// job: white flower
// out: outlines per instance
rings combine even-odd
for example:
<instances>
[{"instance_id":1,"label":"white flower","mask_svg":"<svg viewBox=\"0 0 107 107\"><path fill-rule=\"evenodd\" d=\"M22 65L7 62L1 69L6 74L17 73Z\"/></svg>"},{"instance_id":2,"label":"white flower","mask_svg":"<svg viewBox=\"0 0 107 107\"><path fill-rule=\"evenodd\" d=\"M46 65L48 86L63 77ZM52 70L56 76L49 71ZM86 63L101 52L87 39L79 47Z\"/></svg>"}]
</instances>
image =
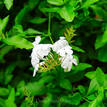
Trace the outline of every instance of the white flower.
<instances>
[{"instance_id":1,"label":"white flower","mask_svg":"<svg viewBox=\"0 0 107 107\"><path fill-rule=\"evenodd\" d=\"M55 50L56 54L59 50L67 45L68 45L68 43L65 39L65 37L60 37L60 40L56 41L53 45L52 48L54 52Z\"/></svg>"},{"instance_id":2,"label":"white flower","mask_svg":"<svg viewBox=\"0 0 107 107\"><path fill-rule=\"evenodd\" d=\"M35 55L34 56L36 55L39 59L42 59L49 54L51 45L49 44L38 44L37 46L36 44L33 50L33 55L31 56Z\"/></svg>"},{"instance_id":3,"label":"white flower","mask_svg":"<svg viewBox=\"0 0 107 107\"><path fill-rule=\"evenodd\" d=\"M46 56L49 54L50 50L50 48L53 46L50 44L39 44L39 43L41 39L38 35L35 39L35 41L33 43L34 47L31 54L31 63L34 68L34 72L33 76L37 75L36 74L36 72L39 68L39 66L40 60L41 60Z\"/></svg>"},{"instance_id":4,"label":"white flower","mask_svg":"<svg viewBox=\"0 0 107 107\"><path fill-rule=\"evenodd\" d=\"M33 43L34 46L39 44L41 39L40 35L39 37L38 35L36 38L35 36L35 41Z\"/></svg>"},{"instance_id":5,"label":"white flower","mask_svg":"<svg viewBox=\"0 0 107 107\"><path fill-rule=\"evenodd\" d=\"M39 44L41 39L39 35L38 37L36 37L34 42L33 43L34 47L31 54L31 63L34 68L34 71L33 76L35 76L38 69L39 69L39 65L43 65L45 63L40 61L46 56L48 56L49 52L50 54L51 49L61 56L59 60L61 60L61 67L65 68L63 69L66 70L70 71L72 67L72 63L73 64L77 65L77 62L75 58L73 58L73 54L72 56L73 52L71 45L70 47L67 41L66 39L65 41L65 37L60 37L60 40L56 41L53 45L51 44Z\"/></svg>"},{"instance_id":6,"label":"white flower","mask_svg":"<svg viewBox=\"0 0 107 107\"><path fill-rule=\"evenodd\" d=\"M34 68L33 78L35 76L37 71L38 71L39 67L39 64L36 64Z\"/></svg>"},{"instance_id":7,"label":"white flower","mask_svg":"<svg viewBox=\"0 0 107 107\"><path fill-rule=\"evenodd\" d=\"M64 47L57 51L58 54L63 57L68 54L73 54L73 51L71 50L72 48L68 45Z\"/></svg>"},{"instance_id":8,"label":"white flower","mask_svg":"<svg viewBox=\"0 0 107 107\"><path fill-rule=\"evenodd\" d=\"M36 57L32 57L31 59L31 63L33 67L37 66L35 65L38 64L40 60Z\"/></svg>"},{"instance_id":9,"label":"white flower","mask_svg":"<svg viewBox=\"0 0 107 107\"><path fill-rule=\"evenodd\" d=\"M61 65L61 67L65 69L66 70L70 71L72 67L72 64L78 65L77 64L75 57L74 59L72 55L67 55L64 57L62 57L61 62L62 60Z\"/></svg>"},{"instance_id":10,"label":"white flower","mask_svg":"<svg viewBox=\"0 0 107 107\"><path fill-rule=\"evenodd\" d=\"M73 53L72 47L70 47L68 43L65 39L64 37L60 37L60 40L59 40L53 44L52 48L55 52L61 56L60 61L61 59L61 67L62 67L66 70L70 71L72 67L72 64L78 65L77 64L75 57L74 59L72 55Z\"/></svg>"}]
</instances>

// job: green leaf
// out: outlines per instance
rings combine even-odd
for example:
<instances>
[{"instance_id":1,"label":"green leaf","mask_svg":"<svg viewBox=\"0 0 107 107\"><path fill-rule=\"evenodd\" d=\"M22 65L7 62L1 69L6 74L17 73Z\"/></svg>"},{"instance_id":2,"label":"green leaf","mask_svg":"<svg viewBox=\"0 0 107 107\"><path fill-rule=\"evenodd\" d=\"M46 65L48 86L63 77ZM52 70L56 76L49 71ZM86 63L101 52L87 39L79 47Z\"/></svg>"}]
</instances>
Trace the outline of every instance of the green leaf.
<instances>
[{"instance_id":1,"label":"green leaf","mask_svg":"<svg viewBox=\"0 0 107 107\"><path fill-rule=\"evenodd\" d=\"M95 49L98 49L104 46L105 44L106 43L102 42L102 35L98 35L95 42Z\"/></svg>"},{"instance_id":2,"label":"green leaf","mask_svg":"<svg viewBox=\"0 0 107 107\"><path fill-rule=\"evenodd\" d=\"M92 5L91 7L93 10L95 14L99 16L97 20L100 19L99 21L104 19L105 21L107 16L107 12L104 8L103 10L103 7L96 5Z\"/></svg>"},{"instance_id":3,"label":"green leaf","mask_svg":"<svg viewBox=\"0 0 107 107\"><path fill-rule=\"evenodd\" d=\"M30 9L31 10L35 8L39 2L39 0L29 0L28 3L28 5Z\"/></svg>"},{"instance_id":4,"label":"green leaf","mask_svg":"<svg viewBox=\"0 0 107 107\"><path fill-rule=\"evenodd\" d=\"M60 101L68 104L76 105L80 104L81 98L80 92L79 94L78 92L76 93L72 96L71 97L67 96L62 96L60 99Z\"/></svg>"},{"instance_id":5,"label":"green leaf","mask_svg":"<svg viewBox=\"0 0 107 107\"><path fill-rule=\"evenodd\" d=\"M11 63L10 65L6 67L6 71L4 73L4 79L5 77L4 84L6 85L11 81L13 76L12 72L13 72L16 66L16 63Z\"/></svg>"},{"instance_id":6,"label":"green leaf","mask_svg":"<svg viewBox=\"0 0 107 107\"><path fill-rule=\"evenodd\" d=\"M71 69L75 70L75 72L82 71L86 70L85 69L93 67L92 66L92 65L85 63L79 63L78 66L77 66Z\"/></svg>"},{"instance_id":7,"label":"green leaf","mask_svg":"<svg viewBox=\"0 0 107 107\"><path fill-rule=\"evenodd\" d=\"M107 89L107 74L105 74L105 78L104 85L104 89Z\"/></svg>"},{"instance_id":8,"label":"green leaf","mask_svg":"<svg viewBox=\"0 0 107 107\"><path fill-rule=\"evenodd\" d=\"M90 79L91 79L95 78L96 74L96 71L93 71L86 73L85 76Z\"/></svg>"},{"instance_id":9,"label":"green leaf","mask_svg":"<svg viewBox=\"0 0 107 107\"><path fill-rule=\"evenodd\" d=\"M76 46L72 45L71 44L72 49L78 52L80 52L84 53L86 52L82 49Z\"/></svg>"},{"instance_id":10,"label":"green leaf","mask_svg":"<svg viewBox=\"0 0 107 107\"><path fill-rule=\"evenodd\" d=\"M10 8L11 8L13 4L13 0L4 0L4 3L7 9L10 10Z\"/></svg>"},{"instance_id":11,"label":"green leaf","mask_svg":"<svg viewBox=\"0 0 107 107\"><path fill-rule=\"evenodd\" d=\"M106 55L107 51L107 43L105 46L100 49L99 48L98 55L98 60L102 62L107 62L107 53Z\"/></svg>"},{"instance_id":12,"label":"green leaf","mask_svg":"<svg viewBox=\"0 0 107 107\"><path fill-rule=\"evenodd\" d=\"M36 17L32 19L28 22L30 22L34 24L40 24L44 23L47 19L47 18Z\"/></svg>"},{"instance_id":13,"label":"green leaf","mask_svg":"<svg viewBox=\"0 0 107 107\"><path fill-rule=\"evenodd\" d=\"M98 90L99 86L99 85L95 77L94 79L92 79L89 86L88 93L87 92L88 95Z\"/></svg>"},{"instance_id":14,"label":"green leaf","mask_svg":"<svg viewBox=\"0 0 107 107\"><path fill-rule=\"evenodd\" d=\"M37 34L41 34L43 33L39 31L31 28L30 28L26 30L25 33L30 35Z\"/></svg>"},{"instance_id":15,"label":"green leaf","mask_svg":"<svg viewBox=\"0 0 107 107\"><path fill-rule=\"evenodd\" d=\"M15 46L16 47L21 49L25 48L23 49L32 49L33 48L33 44L29 41L28 40L23 38L19 36L12 36L12 37L4 39L3 42L9 45Z\"/></svg>"},{"instance_id":16,"label":"green leaf","mask_svg":"<svg viewBox=\"0 0 107 107\"><path fill-rule=\"evenodd\" d=\"M72 86L69 80L67 79L62 79L60 82L60 87L65 89L68 90L72 90Z\"/></svg>"},{"instance_id":17,"label":"green leaf","mask_svg":"<svg viewBox=\"0 0 107 107\"><path fill-rule=\"evenodd\" d=\"M107 43L107 25L104 32L104 33L102 37L102 41L103 43Z\"/></svg>"},{"instance_id":18,"label":"green leaf","mask_svg":"<svg viewBox=\"0 0 107 107\"><path fill-rule=\"evenodd\" d=\"M9 90L5 88L1 88L0 86L0 96L7 96L9 94Z\"/></svg>"},{"instance_id":19,"label":"green leaf","mask_svg":"<svg viewBox=\"0 0 107 107\"><path fill-rule=\"evenodd\" d=\"M71 98L71 102L73 105L77 105L80 104L81 98L80 92L79 94L78 92L74 94Z\"/></svg>"},{"instance_id":20,"label":"green leaf","mask_svg":"<svg viewBox=\"0 0 107 107\"><path fill-rule=\"evenodd\" d=\"M13 87L12 89L7 100L5 101L6 107L16 107L15 100L15 91Z\"/></svg>"},{"instance_id":21,"label":"green leaf","mask_svg":"<svg viewBox=\"0 0 107 107\"><path fill-rule=\"evenodd\" d=\"M0 99L0 107L6 107L5 102L5 100L1 98Z\"/></svg>"},{"instance_id":22,"label":"green leaf","mask_svg":"<svg viewBox=\"0 0 107 107\"><path fill-rule=\"evenodd\" d=\"M91 94L93 95L89 95L87 98L88 100L92 100L96 99L96 98L95 94Z\"/></svg>"},{"instance_id":23,"label":"green leaf","mask_svg":"<svg viewBox=\"0 0 107 107\"><path fill-rule=\"evenodd\" d=\"M100 87L98 90L98 95L96 99L92 101L92 103L88 106L91 107L97 107L101 104L104 97L104 91L103 87Z\"/></svg>"},{"instance_id":24,"label":"green leaf","mask_svg":"<svg viewBox=\"0 0 107 107\"><path fill-rule=\"evenodd\" d=\"M47 0L47 2L53 5L57 5L58 6L62 5L68 1L69 0Z\"/></svg>"},{"instance_id":25,"label":"green leaf","mask_svg":"<svg viewBox=\"0 0 107 107\"><path fill-rule=\"evenodd\" d=\"M6 26L9 20L9 16L5 17L2 21L0 18L0 33L1 35Z\"/></svg>"},{"instance_id":26,"label":"green leaf","mask_svg":"<svg viewBox=\"0 0 107 107\"><path fill-rule=\"evenodd\" d=\"M84 95L86 92L85 87L81 85L80 84L77 88L80 92L80 93Z\"/></svg>"},{"instance_id":27,"label":"green leaf","mask_svg":"<svg viewBox=\"0 0 107 107\"><path fill-rule=\"evenodd\" d=\"M76 15L74 11L74 7L69 5L65 5L62 9L61 7L59 12L60 16L68 22L72 22L74 18Z\"/></svg>"},{"instance_id":28,"label":"green leaf","mask_svg":"<svg viewBox=\"0 0 107 107\"><path fill-rule=\"evenodd\" d=\"M89 103L87 102L84 103L79 106L80 107L88 107Z\"/></svg>"},{"instance_id":29,"label":"green leaf","mask_svg":"<svg viewBox=\"0 0 107 107\"><path fill-rule=\"evenodd\" d=\"M57 7L49 8L40 7L40 9L43 13L48 12L55 12L59 13L60 9L60 8Z\"/></svg>"},{"instance_id":30,"label":"green leaf","mask_svg":"<svg viewBox=\"0 0 107 107\"><path fill-rule=\"evenodd\" d=\"M4 61L4 56L10 52L8 51L10 51L14 48L11 46L6 46L1 49L0 50L0 61Z\"/></svg>"},{"instance_id":31,"label":"green leaf","mask_svg":"<svg viewBox=\"0 0 107 107\"><path fill-rule=\"evenodd\" d=\"M13 76L12 74L6 74L5 72L5 78L6 78L4 82L5 86L6 85L12 80Z\"/></svg>"},{"instance_id":32,"label":"green leaf","mask_svg":"<svg viewBox=\"0 0 107 107\"><path fill-rule=\"evenodd\" d=\"M100 0L86 0L85 4L84 2L81 8L85 8L90 6L95 3L99 1Z\"/></svg>"},{"instance_id":33,"label":"green leaf","mask_svg":"<svg viewBox=\"0 0 107 107\"><path fill-rule=\"evenodd\" d=\"M30 10L28 5L27 5L22 9L21 10L15 18L15 24L18 25L16 24L21 24L23 19L25 16Z\"/></svg>"},{"instance_id":34,"label":"green leaf","mask_svg":"<svg viewBox=\"0 0 107 107\"><path fill-rule=\"evenodd\" d=\"M103 35L101 36L102 35L97 36L97 38L95 44L95 48L98 49L102 47L106 44L107 44L107 26L106 29Z\"/></svg>"},{"instance_id":35,"label":"green leaf","mask_svg":"<svg viewBox=\"0 0 107 107\"><path fill-rule=\"evenodd\" d=\"M43 101L43 106L41 107L50 107L50 105L52 101L52 94L48 93L47 97L45 97L45 99Z\"/></svg>"},{"instance_id":36,"label":"green leaf","mask_svg":"<svg viewBox=\"0 0 107 107\"><path fill-rule=\"evenodd\" d=\"M31 95L35 96L38 95L36 96L41 95L42 95L46 93L47 89L45 85L47 83L52 81L53 80L53 76L45 76L38 81L34 82L30 82L26 85L22 87L18 88L17 94L18 93L20 93L20 95L24 95L25 89L31 93Z\"/></svg>"},{"instance_id":37,"label":"green leaf","mask_svg":"<svg viewBox=\"0 0 107 107\"><path fill-rule=\"evenodd\" d=\"M15 31L19 33L23 33L23 26L21 25L17 25L17 24L13 26L12 30L15 32Z\"/></svg>"},{"instance_id":38,"label":"green leaf","mask_svg":"<svg viewBox=\"0 0 107 107\"><path fill-rule=\"evenodd\" d=\"M96 70L96 76L95 76L97 81L100 86L103 86L104 84L105 79L105 75L103 71L98 67Z\"/></svg>"},{"instance_id":39,"label":"green leaf","mask_svg":"<svg viewBox=\"0 0 107 107\"><path fill-rule=\"evenodd\" d=\"M15 19L15 24L21 24L24 18L27 18L25 17L27 13L28 14L31 10L35 8L39 1L39 0L34 1L36 0L29 0L27 5L24 6L24 8L22 8L20 12L18 14Z\"/></svg>"}]
</instances>

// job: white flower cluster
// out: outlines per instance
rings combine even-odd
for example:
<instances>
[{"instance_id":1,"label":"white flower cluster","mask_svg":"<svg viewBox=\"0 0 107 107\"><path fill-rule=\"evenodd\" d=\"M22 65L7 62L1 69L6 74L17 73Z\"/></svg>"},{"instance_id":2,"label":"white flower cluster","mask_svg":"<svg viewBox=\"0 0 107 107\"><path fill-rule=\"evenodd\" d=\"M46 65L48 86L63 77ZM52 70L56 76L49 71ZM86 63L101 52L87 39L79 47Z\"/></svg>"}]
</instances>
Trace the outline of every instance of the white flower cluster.
<instances>
[{"instance_id":1,"label":"white flower cluster","mask_svg":"<svg viewBox=\"0 0 107 107\"><path fill-rule=\"evenodd\" d=\"M60 37L60 40L56 41L53 45L51 44L39 44L39 43L41 39L38 35L35 39L35 41L33 43L34 47L31 54L31 63L34 68L34 71L33 76L37 75L36 74L36 72L39 68L39 64L41 65L45 62L40 62L40 60L41 60L50 53L51 49L61 56L60 58L61 62L61 67L62 67L66 70L70 71L72 67L72 63L73 64L77 65L77 62L75 58L73 58L72 53L73 55L72 47L70 47L68 43L65 39L65 37Z\"/></svg>"}]
</instances>

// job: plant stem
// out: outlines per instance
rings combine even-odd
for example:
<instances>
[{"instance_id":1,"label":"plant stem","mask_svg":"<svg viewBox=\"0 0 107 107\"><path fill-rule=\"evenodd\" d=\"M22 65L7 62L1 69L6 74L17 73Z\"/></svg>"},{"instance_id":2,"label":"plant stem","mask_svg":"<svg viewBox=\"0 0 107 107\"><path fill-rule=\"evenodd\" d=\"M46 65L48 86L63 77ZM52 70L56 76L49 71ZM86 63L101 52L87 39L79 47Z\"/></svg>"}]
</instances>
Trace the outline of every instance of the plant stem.
<instances>
[{"instance_id":1,"label":"plant stem","mask_svg":"<svg viewBox=\"0 0 107 107\"><path fill-rule=\"evenodd\" d=\"M49 13L49 17L48 26L48 34L50 39L53 45L53 43L54 43L51 37L50 27L51 23L51 13Z\"/></svg>"},{"instance_id":2,"label":"plant stem","mask_svg":"<svg viewBox=\"0 0 107 107\"><path fill-rule=\"evenodd\" d=\"M90 101L84 97L82 97L82 99L90 103Z\"/></svg>"}]
</instances>

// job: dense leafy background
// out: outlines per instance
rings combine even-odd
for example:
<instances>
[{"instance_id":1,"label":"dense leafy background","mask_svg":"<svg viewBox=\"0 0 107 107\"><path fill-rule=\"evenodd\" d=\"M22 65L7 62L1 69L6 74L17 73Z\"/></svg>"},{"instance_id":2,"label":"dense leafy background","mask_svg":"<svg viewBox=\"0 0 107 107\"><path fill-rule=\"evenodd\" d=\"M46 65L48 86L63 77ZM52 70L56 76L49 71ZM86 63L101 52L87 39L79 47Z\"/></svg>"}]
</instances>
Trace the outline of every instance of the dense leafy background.
<instances>
[{"instance_id":1,"label":"dense leafy background","mask_svg":"<svg viewBox=\"0 0 107 107\"><path fill-rule=\"evenodd\" d=\"M107 107L107 54L107 0L22 0L0 0L0 107L66 107ZM33 47L32 43L37 35L41 35L42 39L41 43L51 43L50 36L51 36L54 42L59 39L60 36L64 36L64 32L66 32L66 28L70 28L72 26L73 29L71 29L70 34L68 32L66 37L73 49L75 57L78 59L78 66L72 68L71 72L63 72L63 69L59 66L49 72L43 73L37 73L36 77L32 78L33 70L30 61L30 57L31 51ZM71 42L71 38L76 34L76 35L72 40L75 42Z\"/></svg>"}]
</instances>

